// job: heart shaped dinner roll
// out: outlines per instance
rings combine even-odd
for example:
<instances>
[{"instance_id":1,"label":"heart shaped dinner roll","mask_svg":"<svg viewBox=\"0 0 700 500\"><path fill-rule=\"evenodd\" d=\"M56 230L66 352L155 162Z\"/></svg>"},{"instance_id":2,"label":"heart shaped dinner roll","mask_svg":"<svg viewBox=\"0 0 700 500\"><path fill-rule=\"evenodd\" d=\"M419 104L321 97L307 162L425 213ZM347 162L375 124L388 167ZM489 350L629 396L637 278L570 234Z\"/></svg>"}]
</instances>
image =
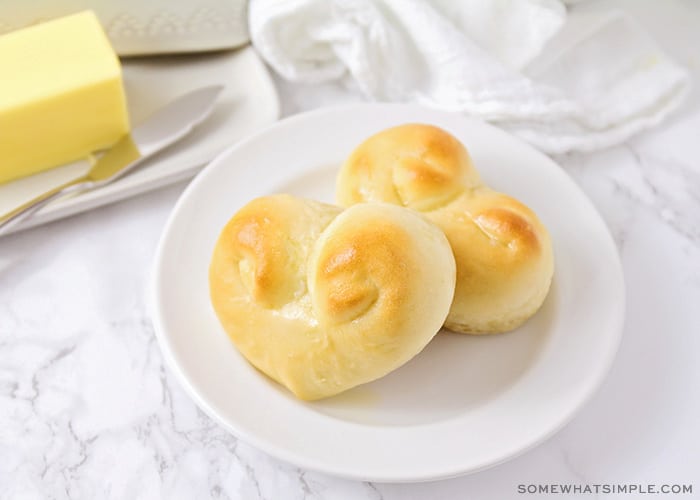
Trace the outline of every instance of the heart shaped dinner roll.
<instances>
[{"instance_id":1,"label":"heart shaped dinner roll","mask_svg":"<svg viewBox=\"0 0 700 500\"><path fill-rule=\"evenodd\" d=\"M448 313L454 292L456 269L449 243L442 232L418 213L389 204L377 203L356 205L344 211L338 207L285 195L275 195L256 199L244 206L225 226L216 244L210 267L210 291L212 303L222 325L239 350L253 365L303 399L311 400L330 396L381 377L405 363L423 349L441 327Z\"/></svg>"},{"instance_id":2,"label":"heart shaped dinner roll","mask_svg":"<svg viewBox=\"0 0 700 500\"><path fill-rule=\"evenodd\" d=\"M345 207L356 203L383 201L412 208L423 213L444 231L452 247L457 265L457 281L454 300L445 325L452 330L467 333L495 333L510 330L520 325L537 311L547 295L553 272L553 252L547 230L531 210L513 198L490 189L481 182L466 149L455 137L434 125L409 124L385 130L374 135L357 147L344 164L337 179L337 201Z\"/></svg>"}]
</instances>

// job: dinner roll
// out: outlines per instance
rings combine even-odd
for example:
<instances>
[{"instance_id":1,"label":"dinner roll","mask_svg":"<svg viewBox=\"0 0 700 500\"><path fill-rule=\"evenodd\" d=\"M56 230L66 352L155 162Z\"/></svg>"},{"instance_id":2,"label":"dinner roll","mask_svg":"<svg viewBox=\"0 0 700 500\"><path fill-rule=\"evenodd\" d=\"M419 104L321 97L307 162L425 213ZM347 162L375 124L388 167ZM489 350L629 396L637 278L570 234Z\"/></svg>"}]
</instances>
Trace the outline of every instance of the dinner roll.
<instances>
[{"instance_id":1,"label":"dinner roll","mask_svg":"<svg viewBox=\"0 0 700 500\"><path fill-rule=\"evenodd\" d=\"M419 124L407 124L382 131L370 137L355 149L342 167L337 180L337 201L344 206L365 202L388 202L421 211L444 231L452 247L457 265L457 284L453 303L445 325L449 329L465 333L498 333L516 328L534 314L542 304L548 292L553 272L553 252L547 230L530 209L510 196L495 191L482 184L465 147L449 133L435 126Z\"/></svg>"},{"instance_id":2,"label":"dinner roll","mask_svg":"<svg viewBox=\"0 0 700 500\"><path fill-rule=\"evenodd\" d=\"M451 248L442 231L416 212L384 203L360 204L345 210L334 206L284 195L274 195L255 199L238 211L223 229L215 246L209 274L211 300L220 322L238 349L250 363L302 399L311 400L330 396L381 377L405 363L423 349L442 326L453 298L456 270Z\"/></svg>"}]
</instances>

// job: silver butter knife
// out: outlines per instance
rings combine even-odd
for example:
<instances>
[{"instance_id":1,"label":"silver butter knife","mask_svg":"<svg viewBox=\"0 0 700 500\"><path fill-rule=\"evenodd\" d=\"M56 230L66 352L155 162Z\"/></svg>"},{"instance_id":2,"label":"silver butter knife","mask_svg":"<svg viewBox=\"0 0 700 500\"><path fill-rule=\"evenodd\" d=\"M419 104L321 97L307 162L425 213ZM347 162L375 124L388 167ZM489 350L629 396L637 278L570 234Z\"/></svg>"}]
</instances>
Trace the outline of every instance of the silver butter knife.
<instances>
[{"instance_id":1,"label":"silver butter knife","mask_svg":"<svg viewBox=\"0 0 700 500\"><path fill-rule=\"evenodd\" d=\"M12 225L33 213L51 201L66 195L99 187L116 180L135 168L148 158L187 135L194 127L202 122L211 112L224 86L217 85L206 87L187 93L157 111L114 145L101 156L87 174L59 186L0 216L0 234Z\"/></svg>"}]
</instances>

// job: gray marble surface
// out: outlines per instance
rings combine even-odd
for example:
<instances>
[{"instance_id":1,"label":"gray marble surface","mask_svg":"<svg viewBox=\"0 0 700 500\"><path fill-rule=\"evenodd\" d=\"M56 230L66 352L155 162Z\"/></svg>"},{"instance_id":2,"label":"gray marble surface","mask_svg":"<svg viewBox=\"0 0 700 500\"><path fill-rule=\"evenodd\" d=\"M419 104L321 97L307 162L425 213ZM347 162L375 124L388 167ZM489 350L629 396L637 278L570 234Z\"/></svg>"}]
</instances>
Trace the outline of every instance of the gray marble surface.
<instances>
[{"instance_id":1,"label":"gray marble surface","mask_svg":"<svg viewBox=\"0 0 700 500\"><path fill-rule=\"evenodd\" d=\"M0 239L0 499L157 498L180 499L230 498L237 499L498 499L538 497L518 494L517 485L539 483L635 483L648 484L694 483L694 493L667 498L700 498L700 314L700 90L695 89L685 107L664 125L614 148L588 155L569 155L555 158L591 198L609 226L619 248L625 273L628 305L624 337L613 368L599 391L571 423L539 447L498 467L460 478L423 484L377 484L349 481L302 470L271 458L229 434L197 409L164 366L147 312L145 295L155 247L166 218L185 184L173 186L62 221ZM691 1L679 1L641 10L630 2L617 2L632 10L669 52L692 71L695 82L700 81L700 10ZM360 99L352 90L336 86L302 87L278 82L285 115L320 106ZM631 495L602 495L598 498L635 498Z\"/></svg>"}]
</instances>

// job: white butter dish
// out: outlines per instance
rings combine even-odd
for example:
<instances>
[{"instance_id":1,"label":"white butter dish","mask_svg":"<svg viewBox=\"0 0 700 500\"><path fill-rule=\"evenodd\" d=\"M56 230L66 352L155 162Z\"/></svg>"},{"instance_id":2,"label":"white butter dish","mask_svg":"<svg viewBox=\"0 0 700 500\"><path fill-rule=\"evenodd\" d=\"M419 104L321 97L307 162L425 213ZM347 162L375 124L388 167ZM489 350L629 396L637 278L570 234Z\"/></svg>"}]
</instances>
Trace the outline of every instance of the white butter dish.
<instances>
[{"instance_id":1,"label":"white butter dish","mask_svg":"<svg viewBox=\"0 0 700 500\"><path fill-rule=\"evenodd\" d=\"M124 80L131 122L137 125L153 112L188 91L214 84L222 84L226 86L211 115L187 137L146 162L136 171L106 186L74 196L56 200L26 219L10 228L10 232L48 222L131 196L194 176L204 165L230 144L274 122L279 117L279 106L275 87L264 65L250 46L239 50L202 54L130 59L123 61ZM0 185L0 213L5 213L38 195L85 173L89 167L87 160L58 167L26 178Z\"/></svg>"}]
</instances>

